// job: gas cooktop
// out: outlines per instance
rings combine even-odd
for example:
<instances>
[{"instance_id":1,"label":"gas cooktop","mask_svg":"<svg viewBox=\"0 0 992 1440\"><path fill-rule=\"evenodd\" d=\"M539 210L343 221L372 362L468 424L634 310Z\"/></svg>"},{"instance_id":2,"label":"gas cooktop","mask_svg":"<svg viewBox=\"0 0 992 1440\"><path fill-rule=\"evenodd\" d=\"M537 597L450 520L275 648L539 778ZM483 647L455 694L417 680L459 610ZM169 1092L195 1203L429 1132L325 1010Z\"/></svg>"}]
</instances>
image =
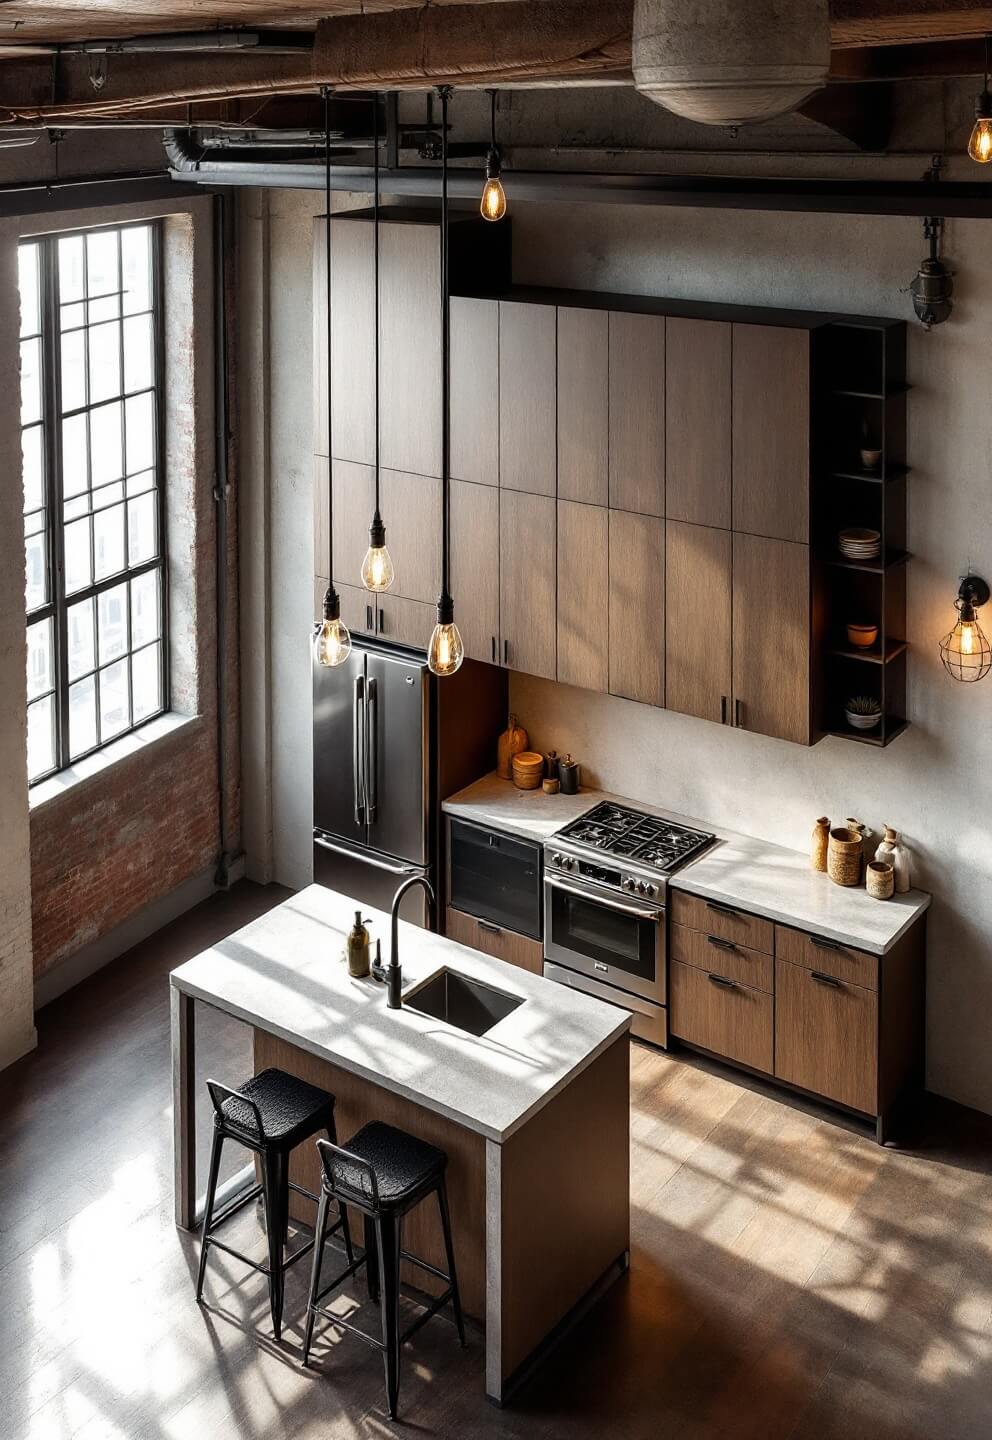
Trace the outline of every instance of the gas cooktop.
<instances>
[{"instance_id":1,"label":"gas cooktop","mask_svg":"<svg viewBox=\"0 0 992 1440\"><path fill-rule=\"evenodd\" d=\"M573 821L554 836L553 843L557 850L571 845L613 856L622 857L638 866L665 873L672 873L693 859L714 841L714 834L695 830L672 821L611 802L602 802L584 815Z\"/></svg>"}]
</instances>

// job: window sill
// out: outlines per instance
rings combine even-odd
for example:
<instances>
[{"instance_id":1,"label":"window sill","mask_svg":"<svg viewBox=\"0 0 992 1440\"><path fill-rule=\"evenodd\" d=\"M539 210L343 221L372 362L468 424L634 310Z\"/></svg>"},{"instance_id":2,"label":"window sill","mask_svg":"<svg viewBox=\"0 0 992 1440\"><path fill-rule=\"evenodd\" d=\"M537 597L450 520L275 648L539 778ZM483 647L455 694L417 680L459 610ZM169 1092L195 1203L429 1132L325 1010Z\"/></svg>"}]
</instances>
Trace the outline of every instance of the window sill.
<instances>
[{"instance_id":1,"label":"window sill","mask_svg":"<svg viewBox=\"0 0 992 1440\"><path fill-rule=\"evenodd\" d=\"M148 754L149 749L200 723L201 717L169 712L149 721L139 729L126 735L32 787L29 791L29 807L31 812L46 806L97 777L114 766L135 756Z\"/></svg>"}]
</instances>

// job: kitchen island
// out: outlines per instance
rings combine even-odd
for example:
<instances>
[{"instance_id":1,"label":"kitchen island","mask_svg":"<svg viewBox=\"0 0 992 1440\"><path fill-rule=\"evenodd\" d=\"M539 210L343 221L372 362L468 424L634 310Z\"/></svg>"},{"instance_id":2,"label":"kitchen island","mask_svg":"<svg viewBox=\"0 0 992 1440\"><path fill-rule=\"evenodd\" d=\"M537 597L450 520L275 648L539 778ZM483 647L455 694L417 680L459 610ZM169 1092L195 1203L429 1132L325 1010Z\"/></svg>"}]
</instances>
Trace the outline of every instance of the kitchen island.
<instances>
[{"instance_id":1,"label":"kitchen island","mask_svg":"<svg viewBox=\"0 0 992 1440\"><path fill-rule=\"evenodd\" d=\"M486 1327L486 1395L503 1404L560 1335L626 1267L629 1242L629 1014L406 923L399 923L405 1002L399 1011L386 1008L384 986L371 979L350 979L341 952L357 906L350 897L313 885L171 973L177 1225L191 1230L197 1219L193 1072L196 1001L219 1008L254 1027L256 1072L274 1064L334 1092L341 1143L371 1118L397 1125L446 1150L456 1259L465 1311ZM499 993L496 1010L507 1011L480 1035L414 1008L429 1005L425 983L443 970ZM442 1255L434 1214L411 1214L405 1246L437 1265ZM306 1145L294 1154L294 1180L316 1189L316 1151ZM383 938L388 959L388 915L365 907L373 935Z\"/></svg>"}]
</instances>

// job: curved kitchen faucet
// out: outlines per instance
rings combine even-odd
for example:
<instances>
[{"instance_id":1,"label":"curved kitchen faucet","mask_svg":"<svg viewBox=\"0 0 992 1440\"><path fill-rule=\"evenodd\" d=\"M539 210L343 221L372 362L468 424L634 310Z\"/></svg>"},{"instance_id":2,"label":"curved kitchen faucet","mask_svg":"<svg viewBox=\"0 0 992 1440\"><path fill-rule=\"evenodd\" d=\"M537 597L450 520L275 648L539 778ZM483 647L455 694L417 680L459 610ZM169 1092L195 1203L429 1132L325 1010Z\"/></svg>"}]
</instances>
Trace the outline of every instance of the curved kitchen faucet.
<instances>
[{"instance_id":1,"label":"curved kitchen faucet","mask_svg":"<svg viewBox=\"0 0 992 1440\"><path fill-rule=\"evenodd\" d=\"M435 905L435 896L432 885L423 875L413 874L398 887L394 895L391 907L390 957L388 965L373 964L371 968L375 978L387 984L387 1008L401 1008L402 970L399 961L399 941L398 936L399 906L405 893L417 884L421 885L429 898L431 906Z\"/></svg>"}]
</instances>

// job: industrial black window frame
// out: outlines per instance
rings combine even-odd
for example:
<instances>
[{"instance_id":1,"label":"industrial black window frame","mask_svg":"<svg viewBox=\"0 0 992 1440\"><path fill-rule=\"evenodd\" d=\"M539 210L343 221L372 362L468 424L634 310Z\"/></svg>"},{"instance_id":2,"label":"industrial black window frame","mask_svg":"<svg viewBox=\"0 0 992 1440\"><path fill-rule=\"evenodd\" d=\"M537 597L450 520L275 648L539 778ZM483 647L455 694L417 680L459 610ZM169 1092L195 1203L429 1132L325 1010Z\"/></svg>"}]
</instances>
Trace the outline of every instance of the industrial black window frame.
<instances>
[{"instance_id":1,"label":"industrial black window frame","mask_svg":"<svg viewBox=\"0 0 992 1440\"><path fill-rule=\"evenodd\" d=\"M41 339L41 411L43 496L48 593L46 603L26 610L27 626L49 618L52 623L52 691L54 714L54 765L28 779L31 788L135 732L170 709L169 620L164 408L164 295L162 253L162 221L152 219L75 229L24 237L19 245L37 247L40 331L21 335L20 340ZM130 566L126 511L124 521L124 568L93 582L93 531L90 525L90 584L67 595L65 585L62 422L77 414L89 414L117 398L122 404L122 469L127 472L125 401L151 391L153 398L152 467L155 473L157 548L154 558ZM153 373L150 385L129 393L124 387L123 322L119 342L121 395L83 404L63 413L61 406L61 347L58 242L78 237L84 240L84 266L87 262L86 236L101 232L117 234L118 275L123 286L121 236L127 229L149 230ZM97 743L71 756L69 731L68 608L88 599L96 602L100 595L147 573L159 573L159 636L144 646L133 648L131 605L128 599L126 649L114 659L127 659L128 724L106 739L100 739L100 674L98 613L94 605L93 651ZM160 644L159 707L134 722L131 656L154 643ZM86 305L84 325L65 330L84 334L101 321L90 321L87 273L84 267L84 299ZM128 498L123 475L124 505ZM125 318L121 305L118 318Z\"/></svg>"}]
</instances>

